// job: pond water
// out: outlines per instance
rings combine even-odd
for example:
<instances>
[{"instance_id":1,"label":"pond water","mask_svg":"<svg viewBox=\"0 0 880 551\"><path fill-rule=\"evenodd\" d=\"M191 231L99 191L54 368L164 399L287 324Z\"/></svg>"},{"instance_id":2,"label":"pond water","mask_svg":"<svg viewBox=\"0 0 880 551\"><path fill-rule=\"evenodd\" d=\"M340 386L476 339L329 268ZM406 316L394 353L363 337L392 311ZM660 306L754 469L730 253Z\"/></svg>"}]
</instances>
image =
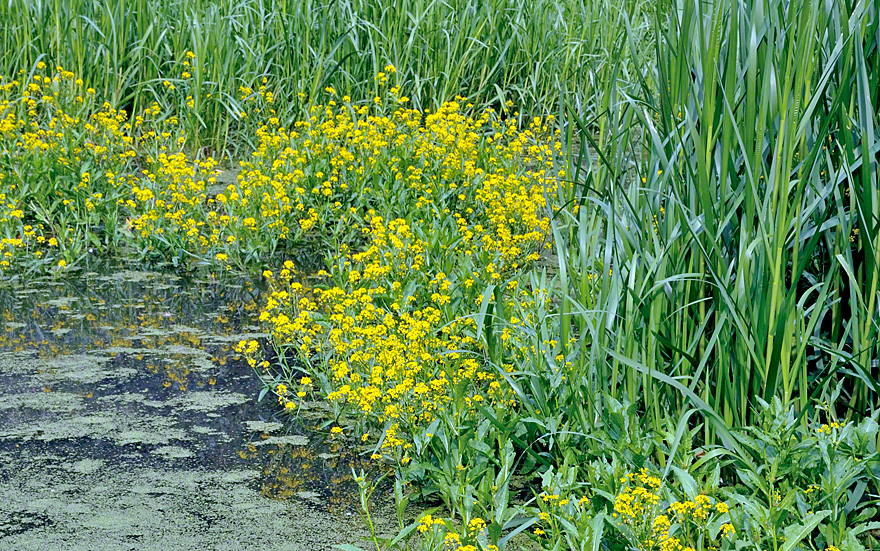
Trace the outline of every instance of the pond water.
<instances>
[{"instance_id":1,"label":"pond water","mask_svg":"<svg viewBox=\"0 0 880 551\"><path fill-rule=\"evenodd\" d=\"M0 549L107 550L271 549L304 550L331 549L335 543L352 543L367 547L350 468L365 465L361 451L346 449L309 427L318 423L319 412L306 412L294 426L280 422L271 399L257 401L261 384L249 366L237 358L233 348L239 340L263 337L255 322L260 291L247 281L188 280L157 273L117 271L104 274L91 273L59 281L35 279L26 283L0 283ZM380 532L393 531L382 513L390 504L377 502Z\"/></svg>"}]
</instances>

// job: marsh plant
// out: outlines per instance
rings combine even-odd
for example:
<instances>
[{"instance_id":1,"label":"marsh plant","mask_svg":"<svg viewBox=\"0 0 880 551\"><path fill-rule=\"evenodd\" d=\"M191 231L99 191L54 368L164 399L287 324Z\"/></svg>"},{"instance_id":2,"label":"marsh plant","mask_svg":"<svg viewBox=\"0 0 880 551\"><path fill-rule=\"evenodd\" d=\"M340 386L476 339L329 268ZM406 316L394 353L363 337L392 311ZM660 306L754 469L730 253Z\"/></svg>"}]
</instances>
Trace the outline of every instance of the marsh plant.
<instances>
[{"instance_id":1,"label":"marsh plant","mask_svg":"<svg viewBox=\"0 0 880 551\"><path fill-rule=\"evenodd\" d=\"M316 399L327 407L323 430L370 458L373 469L353 474L375 549L485 551L531 545L549 550L855 550L878 547L878 300L880 240L878 13L876 3L839 1L666 2L400 3L405 18L370 4L143 2L4 3L2 43L18 45L0 55L7 72L0 83L0 271L7 278L87 269L94 256L125 257L182 271L249 273L267 282L259 320L269 334L269 356L255 339L238 347L265 383L264 393L294 418ZM379 487L393 495L399 532L378 534L371 507ZM171 22L184 19L197 31L184 32Z\"/></svg>"},{"instance_id":2,"label":"marsh plant","mask_svg":"<svg viewBox=\"0 0 880 551\"><path fill-rule=\"evenodd\" d=\"M190 109L193 115L182 118L189 143L222 152L231 149L234 161L248 153L255 145L247 104L267 78L276 92L278 116L287 127L301 117L301 109L323 101L323 90L330 85L341 94L368 101L376 97L376 78L389 62L400 69L399 84L405 84L417 110L433 110L460 94L497 108L510 101L540 115L555 111L562 93L574 93L590 104L595 82L583 73L583 59L608 62L620 51L620 36L627 26L647 42L651 37L649 21L653 3L646 0L562 1L460 0L441 2L418 0L395 1L203 0L80 0L40 2L11 1L0 4L0 71L8 75L30 70L40 61L69 68L115 106L137 113L156 101L177 113ZM251 90L242 98L239 90Z\"/></svg>"},{"instance_id":3,"label":"marsh plant","mask_svg":"<svg viewBox=\"0 0 880 551\"><path fill-rule=\"evenodd\" d=\"M631 82L610 79L596 102L606 109L598 113L575 103L566 106L561 160L571 164L543 187L552 253L497 281L472 275L449 279L453 317L425 318L442 340L433 357L412 345L387 355L360 334L373 318L381 344L396 342L398 306L445 297L432 288L455 273L441 263L418 284L391 264L397 254L367 243L364 249L389 267L343 262L331 255L327 282L309 291L330 301L293 299L307 307L284 313L309 334L294 339L299 364L311 375L324 376L324 395L359 413L350 417L382 428L374 454L392 465L398 478L417 481L415 496L438 499L458 522L451 526L433 517L420 525L427 545L489 548L525 531L547 548L613 545L646 549L845 547L872 546L877 493L876 424L877 238L876 106L878 102L875 6L721 2L712 4L684 3L676 13L658 15L656 55ZM505 391L501 397L458 384L447 364L475 359L470 380ZM351 289L371 284L363 273L401 275L379 285L385 303L349 295ZM543 492L517 495L508 487L513 473L538 476ZM469 539L472 518L485 522L486 542ZM430 379L420 388L417 378L438 373L451 384ZM367 346L367 354L348 354L349 345ZM856 440L826 440L842 430ZM386 371L390 359L411 369ZM444 344L461 327L467 332Z\"/></svg>"}]
</instances>

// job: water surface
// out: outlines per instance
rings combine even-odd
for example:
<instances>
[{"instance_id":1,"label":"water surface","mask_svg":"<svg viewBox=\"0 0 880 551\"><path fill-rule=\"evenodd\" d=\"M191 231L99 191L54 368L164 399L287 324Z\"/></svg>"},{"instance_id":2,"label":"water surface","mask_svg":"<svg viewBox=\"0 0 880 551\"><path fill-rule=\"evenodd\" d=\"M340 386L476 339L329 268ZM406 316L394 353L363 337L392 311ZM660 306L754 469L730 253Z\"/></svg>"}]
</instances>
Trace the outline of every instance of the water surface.
<instances>
[{"instance_id":1,"label":"water surface","mask_svg":"<svg viewBox=\"0 0 880 551\"><path fill-rule=\"evenodd\" d=\"M350 468L364 465L363 454L308 428L318 424L319 413L306 414L292 427L281 423L271 400L257 401L261 383L247 364L237 358L232 348L239 340L263 337L254 320L261 291L248 281L189 280L153 273L120 270L104 274L87 274L59 281L45 280L0 284L0 549L102 550L279 549L329 549L338 542L365 545ZM380 530L393 530L380 516Z\"/></svg>"}]
</instances>

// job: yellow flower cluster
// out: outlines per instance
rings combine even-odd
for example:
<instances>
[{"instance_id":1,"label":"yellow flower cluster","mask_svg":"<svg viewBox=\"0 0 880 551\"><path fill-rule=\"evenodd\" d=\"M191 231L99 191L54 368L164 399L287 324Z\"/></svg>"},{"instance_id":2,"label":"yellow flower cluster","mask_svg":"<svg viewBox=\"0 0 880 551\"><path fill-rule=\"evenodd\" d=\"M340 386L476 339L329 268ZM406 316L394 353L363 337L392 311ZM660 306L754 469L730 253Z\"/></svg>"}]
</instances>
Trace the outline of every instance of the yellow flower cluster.
<instances>
[{"instance_id":1,"label":"yellow flower cluster","mask_svg":"<svg viewBox=\"0 0 880 551\"><path fill-rule=\"evenodd\" d=\"M537 504L538 508L537 525L532 531L532 535L541 537L545 545L556 538L563 537L564 527L578 527L579 532L585 537L588 532L586 527L592 520L591 500L587 495L583 495L579 498L552 484L546 487L538 496Z\"/></svg>"},{"instance_id":2,"label":"yellow flower cluster","mask_svg":"<svg viewBox=\"0 0 880 551\"><path fill-rule=\"evenodd\" d=\"M146 244L153 247L165 245L174 249L209 254L214 250L225 245L221 240L228 236L222 233L226 226L236 221L224 213L211 208L216 201L209 197L207 188L216 181L217 173L213 159L191 161L181 152L170 154L163 151L155 158L155 170L143 170L142 177L131 185L133 201L128 205L135 214L129 222L131 227ZM212 257L225 264L226 258L214 253Z\"/></svg>"},{"instance_id":3,"label":"yellow flower cluster","mask_svg":"<svg viewBox=\"0 0 880 551\"><path fill-rule=\"evenodd\" d=\"M368 227L376 215L388 223L400 217L422 228L442 221L459 240L455 250L477 258L500 279L505 271L535 260L548 244L549 214L543 194L557 185L553 158L562 146L550 138L548 122L537 118L522 132L490 110L475 118L464 113L461 101L446 102L433 114L407 108L397 85L387 92L395 111L385 111L385 103L356 104L347 96L316 106L290 128L282 127L265 80L256 90L244 85L239 91L247 111L241 117L260 116L266 122L253 128L257 150L235 170L222 174L213 158L195 158L182 152L188 140L183 121L191 121L191 113L169 114L156 102L134 118L102 101L73 74L59 67L52 73L43 65L33 77L23 73L11 81L0 80L0 208L0 269L11 269L15 257L72 262L82 255L84 245L99 244L108 251L126 239L143 255L231 268L269 262L272 254L290 251L311 238L358 245L357 227ZM182 80L165 85L186 87L188 105L207 100L212 94L194 89L197 58L190 51L181 57ZM396 72L390 65L379 81ZM48 248L52 238L58 250Z\"/></svg>"},{"instance_id":4,"label":"yellow flower cluster","mask_svg":"<svg viewBox=\"0 0 880 551\"><path fill-rule=\"evenodd\" d=\"M216 198L225 203L230 217L257 222L262 239L289 240L314 230L326 233L359 221L365 205L377 205L379 211L424 222L427 216L450 217L463 241L460 247L472 254L479 250L500 252L514 263L534 252L535 244L543 242L550 224L544 208L544 188L552 166L553 148L535 137L547 129L539 120L521 134L512 126L503 126L490 111L477 119L463 115L457 102L446 103L435 113L428 114L400 107L390 115L372 114L370 106L337 105L331 100L330 105L313 107L307 120L297 122L290 131L280 127L276 117L257 130L258 146L251 159L242 163L238 181ZM510 170L513 160L523 162L524 170Z\"/></svg>"},{"instance_id":5,"label":"yellow flower cluster","mask_svg":"<svg viewBox=\"0 0 880 551\"><path fill-rule=\"evenodd\" d=\"M271 327L274 341L281 346L294 349L300 358L327 374L332 387L327 399L345 403L380 423L391 422L383 443L384 450L408 449L403 434L410 434L413 427L429 424L442 412L463 415L474 410L479 403L498 404L509 398L495 378L476 358L466 356L464 351L480 352L480 345L473 336L475 323L473 318L458 318L446 311L451 289L444 273L436 274L425 292L410 294L393 300L388 297L404 288L397 280L411 276L412 264L421 265L418 257L390 256L403 264L357 261L347 277L348 284L305 292L300 284L287 280L286 289L273 291L260 318ZM373 225L373 235L385 235L384 223ZM400 237L405 224L391 224L398 230L392 236ZM404 249L413 244L400 242Z\"/></svg>"},{"instance_id":6,"label":"yellow flower cluster","mask_svg":"<svg viewBox=\"0 0 880 551\"><path fill-rule=\"evenodd\" d=\"M330 271L319 272L322 284L308 290L295 280L291 265L276 275L267 272L274 286L260 319L270 328L274 344L327 381L326 397L378 425L387 425L382 452L406 461L412 433L438 418L462 420L476 414L481 407L511 406L512 392L486 361L475 315L487 286L504 284L515 290L521 268L536 261L548 245L549 215L546 193L555 196L558 174L551 174L555 145L544 121L536 120L522 133L490 112L474 118L461 114L459 102L449 102L430 115L401 107L389 117L370 115L368 106L323 107L291 131L261 129L260 145L225 201L236 216L262 219L263 233L277 231L279 236L318 229L343 241L329 261ZM264 212L234 210L252 202Z\"/></svg>"},{"instance_id":7,"label":"yellow flower cluster","mask_svg":"<svg viewBox=\"0 0 880 551\"><path fill-rule=\"evenodd\" d=\"M37 73L30 77L22 73L9 82L0 77L0 198L0 271L11 270L18 264L40 262L64 266L83 256L87 246L109 254L133 231L142 238L143 251L170 247L180 251L192 246L192 242L167 238L179 229L190 238L202 217L194 212L204 210L205 186L214 174L214 160L190 161L181 151L185 141L183 128L176 116L165 117L159 105L155 103L130 120L128 113L96 98L95 91L60 66L49 74L44 64L38 64Z\"/></svg>"},{"instance_id":8,"label":"yellow flower cluster","mask_svg":"<svg viewBox=\"0 0 880 551\"><path fill-rule=\"evenodd\" d=\"M645 551L694 551L701 534L705 534L713 515L726 515L729 511L728 505L722 502L712 503L712 498L702 493L691 500L671 502L665 509L660 509L662 481L657 477L649 474L645 468L638 472L625 475L621 480L623 487L614 499L614 515L618 520L618 524L637 549ZM733 526L727 521L720 525L718 537L731 537L734 532ZM674 536L669 533L675 525L678 530Z\"/></svg>"},{"instance_id":9,"label":"yellow flower cluster","mask_svg":"<svg viewBox=\"0 0 880 551\"><path fill-rule=\"evenodd\" d=\"M84 239L84 229L102 225L108 212L116 216L120 200L126 193L120 187L124 182L115 175L120 168L131 167L139 124L130 122L125 111L112 108L109 103L99 103L93 90L84 88L83 82L60 66L48 73L45 64L39 63L35 74L19 73L15 79L7 80L0 76L0 273L12 269L18 262L41 260L65 266L57 257L76 239Z\"/></svg>"},{"instance_id":10,"label":"yellow flower cluster","mask_svg":"<svg viewBox=\"0 0 880 551\"><path fill-rule=\"evenodd\" d=\"M614 512L625 522L631 522L642 519L646 513L650 514L660 502L660 489L662 484L659 478L648 474L647 469L643 469L637 473L629 473L621 479L621 483L625 484L624 490L616 496L614 503Z\"/></svg>"},{"instance_id":11,"label":"yellow flower cluster","mask_svg":"<svg viewBox=\"0 0 880 551\"><path fill-rule=\"evenodd\" d=\"M823 424L815 430L821 435L828 435L832 434L834 430L837 430L841 428L840 424L836 422L833 422L829 424Z\"/></svg>"},{"instance_id":12,"label":"yellow flower cluster","mask_svg":"<svg viewBox=\"0 0 880 551\"><path fill-rule=\"evenodd\" d=\"M419 519L418 530L423 536L423 549L445 549L451 551L498 551L498 547L485 541L487 522L479 517L473 517L462 528L462 535L456 532L452 521L427 514Z\"/></svg>"},{"instance_id":13,"label":"yellow flower cluster","mask_svg":"<svg viewBox=\"0 0 880 551\"><path fill-rule=\"evenodd\" d=\"M425 533L433 529L434 525L443 525L445 521L441 518L433 518L431 514L427 514L420 518L419 522L418 531L422 533Z\"/></svg>"}]
</instances>

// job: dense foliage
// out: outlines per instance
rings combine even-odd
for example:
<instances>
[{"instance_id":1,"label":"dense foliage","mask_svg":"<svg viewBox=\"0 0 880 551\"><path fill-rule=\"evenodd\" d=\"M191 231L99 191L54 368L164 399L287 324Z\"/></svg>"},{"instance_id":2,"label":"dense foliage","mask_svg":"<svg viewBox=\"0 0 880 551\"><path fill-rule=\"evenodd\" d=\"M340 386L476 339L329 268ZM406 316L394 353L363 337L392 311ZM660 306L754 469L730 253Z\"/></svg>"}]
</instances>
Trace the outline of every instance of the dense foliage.
<instances>
[{"instance_id":1,"label":"dense foliage","mask_svg":"<svg viewBox=\"0 0 880 551\"><path fill-rule=\"evenodd\" d=\"M575 94L589 104L600 78L616 78L606 67L625 46L620 35L627 28L647 42L653 3L645 0L537 0L526 2L511 0L396 1L350 0L81 0L30 2L0 1L0 73L30 72L36 63L60 64L79 75L116 107L137 113L154 102L179 113L186 104L192 113L184 127L192 146L207 146L223 153L230 147L233 159L249 152L255 144L239 89L257 90L266 78L276 91L278 117L287 127L300 118L302 108L323 101L322 92L327 85L354 98L369 100L377 95L377 76L389 62L397 68L416 109L434 109L459 95L497 109L510 100L530 112L558 112L561 97Z\"/></svg>"},{"instance_id":2,"label":"dense foliage","mask_svg":"<svg viewBox=\"0 0 880 551\"><path fill-rule=\"evenodd\" d=\"M485 551L518 545L526 535L543 549L761 550L877 548L880 466L878 424L880 288L880 119L880 14L875 3L721 0L647 6L631 2L444 3L404 3L405 19L370 4L335 3L319 14L311 4L169 2L154 10L151 2L7 5L3 41L23 46L0 57L9 69L0 84L0 268L5 278L80 269L99 256L128 257L183 269L253 273L269 284L261 315L273 354L254 341L238 345L283 410L295 417L308 400L327 405L326 430L370 455L376 468L359 476L364 517L371 529L370 496L382 484L393 486L401 532L390 540L373 533L375 547ZM51 33L33 33L34 20L76 21ZM204 26L205 33L182 33L171 15ZM411 503L439 507L413 517ZM92 65L92 52L117 72Z\"/></svg>"}]
</instances>

